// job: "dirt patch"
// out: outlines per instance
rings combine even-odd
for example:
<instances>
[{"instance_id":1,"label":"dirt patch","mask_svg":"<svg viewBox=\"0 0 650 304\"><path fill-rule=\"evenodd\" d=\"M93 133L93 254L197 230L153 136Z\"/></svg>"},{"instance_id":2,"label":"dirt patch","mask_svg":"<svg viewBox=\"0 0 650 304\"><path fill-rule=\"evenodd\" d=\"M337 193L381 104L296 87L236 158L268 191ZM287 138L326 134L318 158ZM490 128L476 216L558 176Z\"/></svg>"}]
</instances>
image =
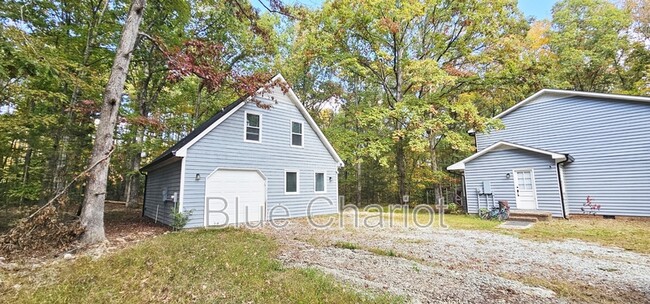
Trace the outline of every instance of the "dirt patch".
<instances>
[{"instance_id":1,"label":"dirt patch","mask_svg":"<svg viewBox=\"0 0 650 304\"><path fill-rule=\"evenodd\" d=\"M286 265L298 267L316 267L363 289L386 290L393 293L405 295L414 302L434 303L445 302L476 302L480 301L514 303L555 303L568 301L650 303L650 256L621 249L572 240L545 242L528 240L492 232L433 228L394 227L390 228L353 228L349 225L343 228L334 227L319 229L310 226L305 219L290 220L285 228L278 229L267 227L262 230L283 244L280 258ZM351 222L350 215L346 214L346 222Z\"/></svg>"},{"instance_id":2,"label":"dirt patch","mask_svg":"<svg viewBox=\"0 0 650 304\"><path fill-rule=\"evenodd\" d=\"M105 253L134 244L146 239L169 231L168 227L155 223L151 220L141 216L141 209L127 209L123 205L113 204L105 204L105 231L108 242L88 247L81 246L76 240L78 234L65 234L69 230L75 230L75 220L73 219L67 221L57 220L40 225L38 230L41 234L46 233L41 237L55 240L47 245L25 251L6 251L4 256L0 254L0 268L8 269L31 268L35 265L42 265L59 258L72 259L77 255L88 254L95 256L99 256ZM4 237L20 238L20 235L13 235L5 234ZM65 235L66 239L60 238L61 234ZM65 226L70 223L70 227Z\"/></svg>"},{"instance_id":3,"label":"dirt patch","mask_svg":"<svg viewBox=\"0 0 650 304\"><path fill-rule=\"evenodd\" d=\"M83 231L77 219L68 215L53 205L45 205L36 212L29 216L19 220L17 224L4 234L0 236L0 256L5 256L11 259L44 256L54 252L64 251L77 246L76 241Z\"/></svg>"}]
</instances>

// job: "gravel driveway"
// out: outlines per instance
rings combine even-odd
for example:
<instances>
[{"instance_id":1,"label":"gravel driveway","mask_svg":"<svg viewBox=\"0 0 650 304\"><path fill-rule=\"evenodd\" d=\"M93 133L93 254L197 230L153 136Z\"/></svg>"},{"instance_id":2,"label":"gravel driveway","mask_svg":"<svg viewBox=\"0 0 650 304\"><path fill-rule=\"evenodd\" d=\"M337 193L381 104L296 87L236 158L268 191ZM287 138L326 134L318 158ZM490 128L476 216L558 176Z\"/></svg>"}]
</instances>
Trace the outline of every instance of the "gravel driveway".
<instances>
[{"instance_id":1,"label":"gravel driveway","mask_svg":"<svg viewBox=\"0 0 650 304\"><path fill-rule=\"evenodd\" d=\"M330 227L323 229L312 227L306 219L293 219L283 228L266 227L262 230L281 244L280 260L286 265L292 267L315 267L359 288L398 294L415 303L474 303L478 302L531 303L599 302L604 301L650 303L650 256L618 249L574 240L542 242L527 240L492 232L433 228L401 227L379 228ZM351 221L351 214L344 214L346 222ZM362 212L361 219L372 215Z\"/></svg>"}]
</instances>

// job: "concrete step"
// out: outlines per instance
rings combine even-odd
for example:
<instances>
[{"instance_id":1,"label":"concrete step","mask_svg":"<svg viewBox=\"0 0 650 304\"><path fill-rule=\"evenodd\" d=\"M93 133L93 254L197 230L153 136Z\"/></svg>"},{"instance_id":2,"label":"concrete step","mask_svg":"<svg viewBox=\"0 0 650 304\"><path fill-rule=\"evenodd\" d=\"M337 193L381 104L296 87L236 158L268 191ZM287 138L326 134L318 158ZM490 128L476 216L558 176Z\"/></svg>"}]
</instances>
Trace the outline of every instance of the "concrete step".
<instances>
[{"instance_id":1,"label":"concrete step","mask_svg":"<svg viewBox=\"0 0 650 304\"><path fill-rule=\"evenodd\" d=\"M547 211L533 210L532 210L511 209L510 212L510 218L516 217L531 218L535 218L539 221L547 221L551 219L552 217L552 213Z\"/></svg>"},{"instance_id":2,"label":"concrete step","mask_svg":"<svg viewBox=\"0 0 650 304\"><path fill-rule=\"evenodd\" d=\"M530 222L534 223L538 222L538 218L536 217L517 216L512 216L512 213L508 219L508 220L515 221Z\"/></svg>"}]
</instances>

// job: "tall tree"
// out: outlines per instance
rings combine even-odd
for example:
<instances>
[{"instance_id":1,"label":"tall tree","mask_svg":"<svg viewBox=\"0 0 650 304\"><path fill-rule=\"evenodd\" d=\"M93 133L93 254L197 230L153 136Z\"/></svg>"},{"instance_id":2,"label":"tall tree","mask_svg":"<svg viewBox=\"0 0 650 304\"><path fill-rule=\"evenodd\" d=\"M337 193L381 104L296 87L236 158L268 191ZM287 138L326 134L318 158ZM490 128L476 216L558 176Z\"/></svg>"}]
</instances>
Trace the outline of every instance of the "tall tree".
<instances>
[{"instance_id":1,"label":"tall tree","mask_svg":"<svg viewBox=\"0 0 650 304\"><path fill-rule=\"evenodd\" d=\"M365 113L362 125L389 133L380 140L369 143L368 148L376 153L392 155L397 181L398 202L409 191L413 168L420 166L422 161L412 157L417 153L426 152L429 166L438 176L431 177L434 184L440 184L441 174L437 152L440 141L452 141L457 148L469 148L460 132L465 128L482 127L485 120L479 116L473 105L475 98L469 95L463 97L462 93L480 82L484 74L492 68L500 68L498 62L493 62L493 54L504 49L498 42L514 35L524 35L526 24L516 7L516 2L507 0L487 1L368 1L361 2L341 0L326 2L319 18L305 25L318 36L324 47L319 54L338 69L338 77L358 77L364 80L365 87L378 86L383 92L380 103Z\"/></svg>"},{"instance_id":2,"label":"tall tree","mask_svg":"<svg viewBox=\"0 0 650 304\"><path fill-rule=\"evenodd\" d=\"M119 108L122 101L122 94L132 54L138 34L139 27L143 16L146 0L133 0L130 6L111 71L104 93L102 106L91 157L89 164L93 168L89 171L81 217L81 225L85 229L81 240L86 243L97 243L105 240L104 225L104 203L106 195L108 171L111 152L114 148L113 138L118 119Z\"/></svg>"},{"instance_id":3,"label":"tall tree","mask_svg":"<svg viewBox=\"0 0 650 304\"><path fill-rule=\"evenodd\" d=\"M615 91L618 86L627 86L630 79L618 73L624 67L626 58L629 54L630 44L626 33L631 25L630 16L607 0L564 0L557 3L553 8L552 27L550 37L550 45L558 60L557 72L554 76L566 82L562 87L583 91L610 92Z\"/></svg>"}]
</instances>

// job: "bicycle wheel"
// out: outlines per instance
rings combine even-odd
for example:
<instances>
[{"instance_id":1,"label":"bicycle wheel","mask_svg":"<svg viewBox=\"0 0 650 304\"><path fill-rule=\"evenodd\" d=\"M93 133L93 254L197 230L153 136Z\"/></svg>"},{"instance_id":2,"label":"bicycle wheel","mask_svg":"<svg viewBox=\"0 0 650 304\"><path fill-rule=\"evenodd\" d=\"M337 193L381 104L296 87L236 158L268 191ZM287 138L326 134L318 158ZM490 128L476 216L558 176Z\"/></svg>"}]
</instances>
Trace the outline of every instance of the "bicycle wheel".
<instances>
[{"instance_id":1,"label":"bicycle wheel","mask_svg":"<svg viewBox=\"0 0 650 304\"><path fill-rule=\"evenodd\" d=\"M499 211L498 217L499 221L504 221L508 219L509 218L509 214L505 211L501 211L500 213Z\"/></svg>"},{"instance_id":2,"label":"bicycle wheel","mask_svg":"<svg viewBox=\"0 0 650 304\"><path fill-rule=\"evenodd\" d=\"M488 219L489 217L489 211L481 209L479 209L479 218L484 219Z\"/></svg>"}]
</instances>

